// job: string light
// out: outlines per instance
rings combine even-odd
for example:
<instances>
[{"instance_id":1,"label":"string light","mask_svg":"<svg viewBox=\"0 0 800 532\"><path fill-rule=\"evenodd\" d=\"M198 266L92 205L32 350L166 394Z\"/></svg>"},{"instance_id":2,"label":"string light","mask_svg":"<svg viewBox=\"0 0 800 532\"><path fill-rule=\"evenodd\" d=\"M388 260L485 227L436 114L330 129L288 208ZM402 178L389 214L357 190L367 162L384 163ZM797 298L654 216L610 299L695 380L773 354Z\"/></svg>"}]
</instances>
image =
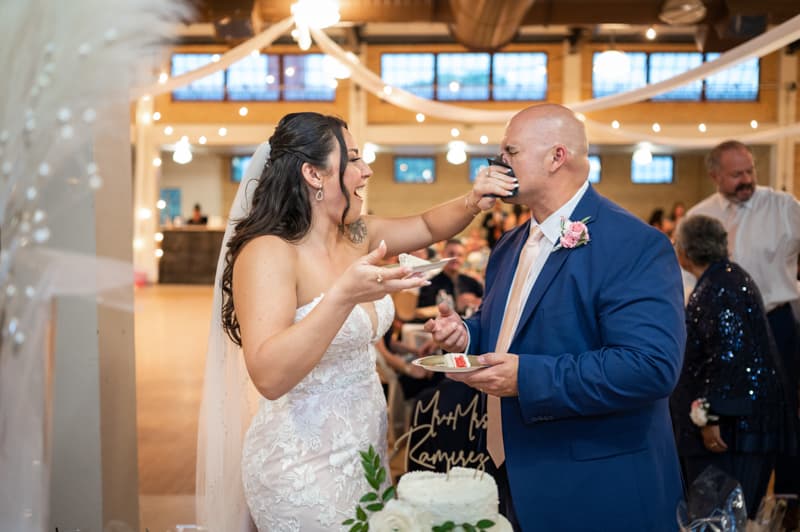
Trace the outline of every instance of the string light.
<instances>
[{"instance_id":1,"label":"string light","mask_svg":"<svg viewBox=\"0 0 800 532\"><path fill-rule=\"evenodd\" d=\"M227 128L223 127L222 127L218 129L218 132L219 136L224 137L226 136L228 132Z\"/></svg>"},{"instance_id":2,"label":"string light","mask_svg":"<svg viewBox=\"0 0 800 532\"><path fill-rule=\"evenodd\" d=\"M247 115L249 111L247 107L246 106L242 106L238 111L238 114L243 117L247 116Z\"/></svg>"},{"instance_id":3,"label":"string light","mask_svg":"<svg viewBox=\"0 0 800 532\"><path fill-rule=\"evenodd\" d=\"M370 164L374 162L376 158L377 147L374 143L366 142L364 145L364 150L362 155L362 159L368 164Z\"/></svg>"},{"instance_id":4,"label":"string light","mask_svg":"<svg viewBox=\"0 0 800 532\"><path fill-rule=\"evenodd\" d=\"M758 121L754 119L750 121L750 127L753 129L757 129L759 125Z\"/></svg>"},{"instance_id":5,"label":"string light","mask_svg":"<svg viewBox=\"0 0 800 532\"><path fill-rule=\"evenodd\" d=\"M463 164L467 160L466 149L466 143L462 141L451 141L448 145L448 151L446 157L447 161L455 165Z\"/></svg>"},{"instance_id":6,"label":"string light","mask_svg":"<svg viewBox=\"0 0 800 532\"><path fill-rule=\"evenodd\" d=\"M176 145L175 150L173 154L173 161L179 164L187 164L192 161L193 156L192 155L191 147L187 136L183 136Z\"/></svg>"},{"instance_id":7,"label":"string light","mask_svg":"<svg viewBox=\"0 0 800 532\"><path fill-rule=\"evenodd\" d=\"M166 126L163 131L165 135L172 135L174 131L173 127L171 126Z\"/></svg>"},{"instance_id":8,"label":"string light","mask_svg":"<svg viewBox=\"0 0 800 532\"><path fill-rule=\"evenodd\" d=\"M641 143L636 149L633 154L633 158L636 163L640 165L649 165L652 161L652 155L649 143Z\"/></svg>"},{"instance_id":9,"label":"string light","mask_svg":"<svg viewBox=\"0 0 800 532\"><path fill-rule=\"evenodd\" d=\"M611 123L611 127L614 129L619 129L620 127L620 122L616 120L613 120Z\"/></svg>"},{"instance_id":10,"label":"string light","mask_svg":"<svg viewBox=\"0 0 800 532\"><path fill-rule=\"evenodd\" d=\"M659 123L658 124L657 122L652 124L652 131L656 133L658 133L661 131L661 127Z\"/></svg>"},{"instance_id":11,"label":"string light","mask_svg":"<svg viewBox=\"0 0 800 532\"><path fill-rule=\"evenodd\" d=\"M702 132L700 133L705 133L707 130L706 124L704 123L700 123L698 126L698 131Z\"/></svg>"},{"instance_id":12,"label":"string light","mask_svg":"<svg viewBox=\"0 0 800 532\"><path fill-rule=\"evenodd\" d=\"M423 113L417 113L416 116L416 121L419 123L421 123L425 121L426 117Z\"/></svg>"},{"instance_id":13,"label":"string light","mask_svg":"<svg viewBox=\"0 0 800 532\"><path fill-rule=\"evenodd\" d=\"M648 40L653 40L656 38L657 34L656 30L652 27L651 27L646 30L646 31L645 35Z\"/></svg>"},{"instance_id":14,"label":"string light","mask_svg":"<svg viewBox=\"0 0 800 532\"><path fill-rule=\"evenodd\" d=\"M460 130L457 128L452 128L450 132L452 137L459 137L460 135Z\"/></svg>"},{"instance_id":15,"label":"string light","mask_svg":"<svg viewBox=\"0 0 800 532\"><path fill-rule=\"evenodd\" d=\"M479 140L480 142L480 143L484 145L488 143L488 136L484 135L481 135Z\"/></svg>"}]
</instances>

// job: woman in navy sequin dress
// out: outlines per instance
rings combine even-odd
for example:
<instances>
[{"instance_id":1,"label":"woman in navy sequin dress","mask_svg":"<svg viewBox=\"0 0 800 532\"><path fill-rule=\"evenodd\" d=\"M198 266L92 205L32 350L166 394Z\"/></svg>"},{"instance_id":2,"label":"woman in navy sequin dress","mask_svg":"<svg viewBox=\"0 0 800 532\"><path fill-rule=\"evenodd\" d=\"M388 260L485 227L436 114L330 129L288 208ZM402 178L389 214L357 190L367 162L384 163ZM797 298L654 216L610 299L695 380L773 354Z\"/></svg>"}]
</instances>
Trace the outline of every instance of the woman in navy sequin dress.
<instances>
[{"instance_id":1,"label":"woman in navy sequin dress","mask_svg":"<svg viewBox=\"0 0 800 532\"><path fill-rule=\"evenodd\" d=\"M726 232L718 220L704 216L693 216L682 221L678 229L676 248L681 266L699 278L687 304L687 343L681 376L670 402L678 449L687 487L709 464L718 467L738 480L744 492L749 517L753 518L765 493L777 451L789 446L794 428L785 394L784 375L769 329L760 293L749 275L741 267L727 259ZM708 405L708 424L700 428L690 417L692 402L704 398Z\"/></svg>"}]
</instances>

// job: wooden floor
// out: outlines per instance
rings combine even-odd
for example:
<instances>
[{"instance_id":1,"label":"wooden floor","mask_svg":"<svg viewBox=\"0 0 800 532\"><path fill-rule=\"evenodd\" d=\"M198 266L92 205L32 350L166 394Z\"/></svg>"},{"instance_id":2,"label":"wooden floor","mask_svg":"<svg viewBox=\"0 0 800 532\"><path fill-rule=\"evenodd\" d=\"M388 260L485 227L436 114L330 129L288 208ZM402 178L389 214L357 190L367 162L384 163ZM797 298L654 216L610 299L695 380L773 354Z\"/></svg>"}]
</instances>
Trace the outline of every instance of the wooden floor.
<instances>
[{"instance_id":1,"label":"wooden floor","mask_svg":"<svg viewBox=\"0 0 800 532\"><path fill-rule=\"evenodd\" d=\"M154 285L137 288L135 306L137 405L140 521L141 531L158 532L189 530L179 525L194 523L194 503L197 418L202 391L205 356L212 307L213 291L211 286L177 285ZM403 472L403 456L400 452L392 462L392 472L395 477Z\"/></svg>"},{"instance_id":2,"label":"wooden floor","mask_svg":"<svg viewBox=\"0 0 800 532\"><path fill-rule=\"evenodd\" d=\"M137 288L135 309L138 451L141 531L158 532L181 529L179 525L194 522L194 507L197 416L201 397L203 373L213 294L211 286L171 285L155 285Z\"/></svg>"}]
</instances>

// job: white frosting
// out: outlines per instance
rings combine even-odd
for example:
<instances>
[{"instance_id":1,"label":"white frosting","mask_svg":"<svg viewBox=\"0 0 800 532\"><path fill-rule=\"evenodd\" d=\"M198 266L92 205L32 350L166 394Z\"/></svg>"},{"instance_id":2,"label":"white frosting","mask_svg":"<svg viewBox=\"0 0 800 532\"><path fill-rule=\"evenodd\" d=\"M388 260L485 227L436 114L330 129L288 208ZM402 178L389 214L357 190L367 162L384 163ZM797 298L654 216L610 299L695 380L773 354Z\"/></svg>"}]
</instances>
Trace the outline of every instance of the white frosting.
<instances>
[{"instance_id":1,"label":"white frosting","mask_svg":"<svg viewBox=\"0 0 800 532\"><path fill-rule=\"evenodd\" d=\"M445 365L450 368L455 368L459 367L455 360L462 357L466 365L462 367L471 367L470 362L466 354L460 353L447 353L443 355L444 357Z\"/></svg>"},{"instance_id":2,"label":"white frosting","mask_svg":"<svg viewBox=\"0 0 800 532\"><path fill-rule=\"evenodd\" d=\"M495 525L491 528L492 532L511 532L510 523L498 513L498 496L496 483L491 475L474 469L453 467L448 474L423 471L408 472L401 477L397 487L398 499L403 503L403 508L412 507L418 516L418 524L424 526L429 524L440 525L450 520L458 525L465 523L473 524L486 519L494 521ZM382 528L373 528L379 532ZM370 523L372 529L372 519Z\"/></svg>"},{"instance_id":3,"label":"white frosting","mask_svg":"<svg viewBox=\"0 0 800 532\"><path fill-rule=\"evenodd\" d=\"M406 266L411 268L420 266L424 266L430 264L430 262L410 254L402 253L398 256L398 261L401 266Z\"/></svg>"}]
</instances>

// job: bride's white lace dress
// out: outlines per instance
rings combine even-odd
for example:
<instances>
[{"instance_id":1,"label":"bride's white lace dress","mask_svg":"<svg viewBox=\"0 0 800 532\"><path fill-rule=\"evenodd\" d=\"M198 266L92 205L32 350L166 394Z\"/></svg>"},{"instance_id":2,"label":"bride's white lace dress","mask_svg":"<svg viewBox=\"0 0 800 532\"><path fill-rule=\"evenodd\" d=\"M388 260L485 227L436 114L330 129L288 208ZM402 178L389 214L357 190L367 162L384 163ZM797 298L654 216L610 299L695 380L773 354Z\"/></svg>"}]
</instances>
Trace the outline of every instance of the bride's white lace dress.
<instances>
[{"instance_id":1,"label":"bride's white lace dress","mask_svg":"<svg viewBox=\"0 0 800 532\"><path fill-rule=\"evenodd\" d=\"M357 305L348 317L315 369L287 394L275 401L263 399L246 435L243 451L242 474L246 499L254 522L261 532L328 531L344 529L340 522L352 516L359 499L370 489L364 478L359 452L372 445L380 453L385 466L387 423L385 398L376 371L374 350L370 347L389 327L394 315L392 300L387 296L375 303L377 326L374 330L367 310ZM304 318L324 296L319 297L296 310L295 322Z\"/></svg>"}]
</instances>

